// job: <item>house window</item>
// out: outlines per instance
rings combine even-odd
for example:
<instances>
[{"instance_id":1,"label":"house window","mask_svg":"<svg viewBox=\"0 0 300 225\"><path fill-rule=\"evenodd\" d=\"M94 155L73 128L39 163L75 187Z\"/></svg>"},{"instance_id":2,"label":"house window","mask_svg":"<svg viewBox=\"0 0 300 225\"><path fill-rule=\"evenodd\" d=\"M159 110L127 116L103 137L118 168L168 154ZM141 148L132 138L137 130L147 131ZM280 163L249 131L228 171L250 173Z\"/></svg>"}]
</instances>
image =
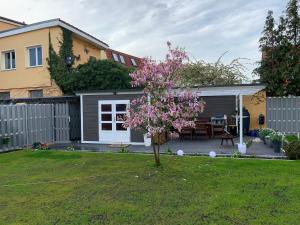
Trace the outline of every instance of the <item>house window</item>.
<instances>
[{"instance_id":1,"label":"house window","mask_svg":"<svg viewBox=\"0 0 300 225\"><path fill-rule=\"evenodd\" d=\"M137 64L134 58L131 58L131 62L133 66L137 66Z\"/></svg>"},{"instance_id":2,"label":"house window","mask_svg":"<svg viewBox=\"0 0 300 225\"><path fill-rule=\"evenodd\" d=\"M120 54L120 59L121 63L125 64L125 60L123 56L121 55Z\"/></svg>"},{"instance_id":3,"label":"house window","mask_svg":"<svg viewBox=\"0 0 300 225\"><path fill-rule=\"evenodd\" d=\"M119 62L119 59L117 54L115 53L113 53L113 57L114 61Z\"/></svg>"},{"instance_id":4,"label":"house window","mask_svg":"<svg viewBox=\"0 0 300 225\"><path fill-rule=\"evenodd\" d=\"M28 50L29 63L29 67L34 67L42 65L42 47L40 46L36 46L34 47L29 47Z\"/></svg>"},{"instance_id":5,"label":"house window","mask_svg":"<svg viewBox=\"0 0 300 225\"><path fill-rule=\"evenodd\" d=\"M32 98L39 98L43 97L43 90L30 90L29 93L29 97Z\"/></svg>"},{"instance_id":6,"label":"house window","mask_svg":"<svg viewBox=\"0 0 300 225\"><path fill-rule=\"evenodd\" d=\"M9 100L10 98L10 92L0 92L0 100Z\"/></svg>"},{"instance_id":7,"label":"house window","mask_svg":"<svg viewBox=\"0 0 300 225\"><path fill-rule=\"evenodd\" d=\"M8 52L3 52L3 56L4 62L2 63L3 65L2 69L3 67L6 71L7 70L15 69L16 67L15 51L6 51Z\"/></svg>"},{"instance_id":8,"label":"house window","mask_svg":"<svg viewBox=\"0 0 300 225\"><path fill-rule=\"evenodd\" d=\"M97 59L96 57L92 56L91 57L90 55L89 60L94 61L98 60Z\"/></svg>"}]
</instances>

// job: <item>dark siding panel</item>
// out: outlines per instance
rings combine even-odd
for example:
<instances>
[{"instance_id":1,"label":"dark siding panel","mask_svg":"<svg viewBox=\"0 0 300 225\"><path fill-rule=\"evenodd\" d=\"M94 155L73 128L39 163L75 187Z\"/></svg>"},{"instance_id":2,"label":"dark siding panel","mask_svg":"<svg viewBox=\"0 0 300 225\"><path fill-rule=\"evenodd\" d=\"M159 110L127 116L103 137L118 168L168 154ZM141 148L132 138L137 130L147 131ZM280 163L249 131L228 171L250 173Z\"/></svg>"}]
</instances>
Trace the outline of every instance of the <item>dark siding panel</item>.
<instances>
[{"instance_id":1,"label":"dark siding panel","mask_svg":"<svg viewBox=\"0 0 300 225\"><path fill-rule=\"evenodd\" d=\"M143 136L143 132L139 130L135 130L131 129L131 142L144 142Z\"/></svg>"},{"instance_id":2,"label":"dark siding panel","mask_svg":"<svg viewBox=\"0 0 300 225\"><path fill-rule=\"evenodd\" d=\"M83 128L84 136L83 140L86 141L99 141L99 137L98 116L98 101L101 100L132 100L139 96L140 95L134 94L127 95L123 94L121 95L89 95L83 96ZM134 142L143 142L143 136L141 132L133 130L131 130L131 141Z\"/></svg>"},{"instance_id":3,"label":"dark siding panel","mask_svg":"<svg viewBox=\"0 0 300 225\"><path fill-rule=\"evenodd\" d=\"M220 114L225 114L228 116L234 114L235 110L235 96L212 96L208 97L202 97L206 104L204 111L201 115L200 113L200 117L211 117L217 114L222 113Z\"/></svg>"}]
</instances>

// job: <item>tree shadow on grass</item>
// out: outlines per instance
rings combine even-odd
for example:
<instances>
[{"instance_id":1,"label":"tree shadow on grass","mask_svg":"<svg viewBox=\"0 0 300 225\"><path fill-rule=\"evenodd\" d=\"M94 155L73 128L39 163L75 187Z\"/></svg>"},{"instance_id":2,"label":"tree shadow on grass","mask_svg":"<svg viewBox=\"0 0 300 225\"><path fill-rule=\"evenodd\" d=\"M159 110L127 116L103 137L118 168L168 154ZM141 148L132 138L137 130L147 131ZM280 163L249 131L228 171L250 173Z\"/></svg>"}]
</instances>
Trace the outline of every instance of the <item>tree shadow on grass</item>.
<instances>
[{"instance_id":1,"label":"tree shadow on grass","mask_svg":"<svg viewBox=\"0 0 300 225\"><path fill-rule=\"evenodd\" d=\"M46 159L50 159L63 160L78 159L82 157L78 154L74 153L67 153L57 152L46 150L42 151L34 152L33 154L29 154L25 156L28 157L33 158Z\"/></svg>"}]
</instances>

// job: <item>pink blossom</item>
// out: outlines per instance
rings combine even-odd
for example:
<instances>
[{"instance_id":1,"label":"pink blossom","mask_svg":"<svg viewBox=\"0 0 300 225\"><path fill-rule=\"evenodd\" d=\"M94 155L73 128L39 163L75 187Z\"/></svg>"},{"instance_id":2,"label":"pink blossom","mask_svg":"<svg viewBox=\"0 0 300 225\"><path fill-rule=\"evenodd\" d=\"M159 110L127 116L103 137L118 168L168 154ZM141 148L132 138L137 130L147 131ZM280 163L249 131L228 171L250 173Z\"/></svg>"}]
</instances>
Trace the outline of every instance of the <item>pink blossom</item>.
<instances>
[{"instance_id":1,"label":"pink blossom","mask_svg":"<svg viewBox=\"0 0 300 225\"><path fill-rule=\"evenodd\" d=\"M160 134L173 128L180 130L184 127L192 127L195 125L193 120L199 113L203 112L205 103L201 100L189 90L181 90L175 93L174 95L175 85L181 78L177 72L184 64L188 59L186 52L179 48L173 48L170 42L167 43L169 51L164 62L157 62L149 58L142 59L142 68L141 68L130 74L132 81L132 87L143 87L143 96L132 101L128 116L125 122L125 126L135 129L142 129L150 135Z\"/></svg>"}]
</instances>

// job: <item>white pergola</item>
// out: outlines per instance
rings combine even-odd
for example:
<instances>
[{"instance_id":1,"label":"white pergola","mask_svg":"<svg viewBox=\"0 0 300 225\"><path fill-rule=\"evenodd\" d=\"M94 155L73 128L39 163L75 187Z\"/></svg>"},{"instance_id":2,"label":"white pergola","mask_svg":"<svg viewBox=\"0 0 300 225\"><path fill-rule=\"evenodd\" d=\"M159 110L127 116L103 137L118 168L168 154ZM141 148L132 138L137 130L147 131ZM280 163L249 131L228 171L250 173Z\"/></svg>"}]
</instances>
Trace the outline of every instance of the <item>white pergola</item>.
<instances>
[{"instance_id":1,"label":"white pergola","mask_svg":"<svg viewBox=\"0 0 300 225\"><path fill-rule=\"evenodd\" d=\"M221 86L205 86L195 87L191 88L192 92L196 95L200 97L211 96L235 96L236 98L236 107L239 105L239 122L240 120L239 129L239 139L240 143L238 144L243 144L243 96L249 95L253 95L262 90L266 87L265 86L260 84L239 84L241 85ZM183 89L177 88L179 89L175 89L175 93L180 93ZM238 108L235 110L238 111ZM239 100L239 104L238 103Z\"/></svg>"}]
</instances>

